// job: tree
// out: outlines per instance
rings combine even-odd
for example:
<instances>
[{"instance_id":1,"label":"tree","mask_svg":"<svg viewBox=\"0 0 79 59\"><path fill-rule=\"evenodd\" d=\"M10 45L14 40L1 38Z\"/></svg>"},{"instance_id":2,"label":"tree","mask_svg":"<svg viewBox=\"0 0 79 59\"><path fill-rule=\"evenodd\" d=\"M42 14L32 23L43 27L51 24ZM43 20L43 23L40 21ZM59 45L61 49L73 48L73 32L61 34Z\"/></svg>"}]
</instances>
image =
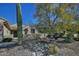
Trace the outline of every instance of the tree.
<instances>
[{"instance_id":1,"label":"tree","mask_svg":"<svg viewBox=\"0 0 79 59\"><path fill-rule=\"evenodd\" d=\"M17 28L18 34L17 32L18 37L18 41L21 45L22 36L23 38L22 29L22 19L21 8L19 3L16 4L16 8L17 20Z\"/></svg>"},{"instance_id":2,"label":"tree","mask_svg":"<svg viewBox=\"0 0 79 59\"><path fill-rule=\"evenodd\" d=\"M36 4L37 8L36 6L36 13L35 17L37 17L39 21L39 25L38 23L39 26L37 26L41 28L37 30L42 30L42 32L47 33L45 32L50 33L52 32L50 32L52 28L52 15L54 15L50 12L52 12L52 8L51 4Z\"/></svg>"},{"instance_id":3,"label":"tree","mask_svg":"<svg viewBox=\"0 0 79 59\"><path fill-rule=\"evenodd\" d=\"M58 4L58 7L57 5L56 7L57 4L36 4L37 8L36 6L36 16L39 20L40 27L41 26L43 26L49 28L49 30L53 28L51 27L55 27L56 25L55 24L57 24L56 21L59 21L56 19L60 18L59 22L60 21L62 21L63 22L62 26L64 24L64 21L68 24L71 24L73 17L73 15L66 10L69 9L70 9L75 5L71 4ZM60 25L58 25L56 26L60 26L59 28L61 29L61 26ZM55 18L52 18L53 17ZM65 30L66 30L66 29L65 28ZM45 30L44 29L44 31L45 31Z\"/></svg>"},{"instance_id":4,"label":"tree","mask_svg":"<svg viewBox=\"0 0 79 59\"><path fill-rule=\"evenodd\" d=\"M79 32L79 25L78 27L79 21L79 17L75 15L79 14L78 13L78 9L79 10L77 6L79 5L75 4L54 4L56 5L52 4L36 4L36 16L39 22L39 24L37 25L41 25L37 27L39 28L37 29L41 32L50 34L54 32L58 32L61 33L59 32L68 33L67 35L68 37L67 36L66 41L72 41L68 39L72 39L71 38L74 32ZM72 23L75 22L75 24Z\"/></svg>"},{"instance_id":5,"label":"tree","mask_svg":"<svg viewBox=\"0 0 79 59\"><path fill-rule=\"evenodd\" d=\"M59 6L55 9L55 11L54 11L55 14L59 19L57 21L61 21L56 23L56 24L59 24L61 22L61 24L62 26L59 25L56 25L56 29L58 29L62 31L64 30L64 31L71 30L72 29L72 23L74 19L74 16L76 15L76 8L77 8L76 6L78 6L76 4L59 4ZM56 20L55 20L56 21Z\"/></svg>"}]
</instances>

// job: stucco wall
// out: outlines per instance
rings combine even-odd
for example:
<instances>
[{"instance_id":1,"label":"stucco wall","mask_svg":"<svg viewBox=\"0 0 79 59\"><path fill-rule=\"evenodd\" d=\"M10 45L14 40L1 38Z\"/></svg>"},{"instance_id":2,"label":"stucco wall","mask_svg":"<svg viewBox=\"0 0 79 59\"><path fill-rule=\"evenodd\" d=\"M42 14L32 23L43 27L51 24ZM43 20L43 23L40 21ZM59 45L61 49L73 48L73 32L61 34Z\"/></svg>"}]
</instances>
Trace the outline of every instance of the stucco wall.
<instances>
[{"instance_id":1,"label":"stucco wall","mask_svg":"<svg viewBox=\"0 0 79 59\"><path fill-rule=\"evenodd\" d=\"M4 25L3 28L3 34L4 38L12 38L13 36L10 31L11 30L8 30Z\"/></svg>"}]
</instances>

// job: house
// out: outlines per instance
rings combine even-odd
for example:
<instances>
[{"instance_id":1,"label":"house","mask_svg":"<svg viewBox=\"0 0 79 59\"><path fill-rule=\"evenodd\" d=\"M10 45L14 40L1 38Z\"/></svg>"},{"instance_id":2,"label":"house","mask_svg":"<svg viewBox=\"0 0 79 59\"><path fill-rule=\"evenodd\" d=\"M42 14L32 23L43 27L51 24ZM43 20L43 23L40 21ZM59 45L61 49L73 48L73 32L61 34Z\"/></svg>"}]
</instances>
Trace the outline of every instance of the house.
<instances>
[{"instance_id":1,"label":"house","mask_svg":"<svg viewBox=\"0 0 79 59\"><path fill-rule=\"evenodd\" d=\"M10 25L11 30L11 34L13 34L13 37L16 38L17 38L17 32L18 32L17 28L17 24L12 24L14 25ZM22 31L23 36L24 34L24 29L23 31L24 26L23 24L22 28L23 26Z\"/></svg>"},{"instance_id":2,"label":"house","mask_svg":"<svg viewBox=\"0 0 79 59\"><path fill-rule=\"evenodd\" d=\"M8 23L4 18L0 17L0 43L3 39L8 38L12 38L13 36L11 33L10 29L10 25Z\"/></svg>"},{"instance_id":3,"label":"house","mask_svg":"<svg viewBox=\"0 0 79 59\"><path fill-rule=\"evenodd\" d=\"M27 34L38 34L38 33L37 29L33 26L26 26L24 29L25 36Z\"/></svg>"},{"instance_id":4,"label":"house","mask_svg":"<svg viewBox=\"0 0 79 59\"><path fill-rule=\"evenodd\" d=\"M28 26L22 25L22 32L23 36L27 34L33 34L31 33L35 34L33 33L37 34L38 32L35 27ZM11 31L13 35L13 37L17 37L17 24L12 24L14 25L10 25Z\"/></svg>"},{"instance_id":5,"label":"house","mask_svg":"<svg viewBox=\"0 0 79 59\"><path fill-rule=\"evenodd\" d=\"M9 38L14 39L12 40L17 39L18 39L17 34L17 24L9 25L9 23L5 20L7 19L1 18L0 19L0 42L4 39ZM42 35L39 37L43 38L45 35L43 33L39 33L35 26L28 26L22 25L22 31L23 37L30 34L30 35L33 34L37 34Z\"/></svg>"}]
</instances>

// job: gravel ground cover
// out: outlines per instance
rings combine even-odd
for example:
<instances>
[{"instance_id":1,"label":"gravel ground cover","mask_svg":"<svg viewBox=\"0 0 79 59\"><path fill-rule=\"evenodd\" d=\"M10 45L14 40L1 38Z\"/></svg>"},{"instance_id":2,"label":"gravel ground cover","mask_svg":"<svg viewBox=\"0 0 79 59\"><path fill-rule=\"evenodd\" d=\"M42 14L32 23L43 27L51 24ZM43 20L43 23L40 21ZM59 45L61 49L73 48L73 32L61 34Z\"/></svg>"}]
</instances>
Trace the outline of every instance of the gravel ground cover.
<instances>
[{"instance_id":1,"label":"gravel ground cover","mask_svg":"<svg viewBox=\"0 0 79 59\"><path fill-rule=\"evenodd\" d=\"M56 55L65 56L79 56L79 46L78 48L79 42L75 41L71 43L57 43L60 48L60 50L58 54Z\"/></svg>"},{"instance_id":2,"label":"gravel ground cover","mask_svg":"<svg viewBox=\"0 0 79 59\"><path fill-rule=\"evenodd\" d=\"M26 42L25 40L21 46L16 46L12 48L0 48L0 56L74 56L79 56L79 41L75 41L71 43L60 43L58 42L56 43L59 48L59 52L54 55L49 54L49 55L48 54L48 49L47 51L48 47L48 43L43 42L39 42L36 40L26 40Z\"/></svg>"},{"instance_id":3,"label":"gravel ground cover","mask_svg":"<svg viewBox=\"0 0 79 59\"><path fill-rule=\"evenodd\" d=\"M13 48L6 48L0 49L0 56L32 56L32 52L30 50L26 49L25 49L21 46L17 46Z\"/></svg>"}]
</instances>

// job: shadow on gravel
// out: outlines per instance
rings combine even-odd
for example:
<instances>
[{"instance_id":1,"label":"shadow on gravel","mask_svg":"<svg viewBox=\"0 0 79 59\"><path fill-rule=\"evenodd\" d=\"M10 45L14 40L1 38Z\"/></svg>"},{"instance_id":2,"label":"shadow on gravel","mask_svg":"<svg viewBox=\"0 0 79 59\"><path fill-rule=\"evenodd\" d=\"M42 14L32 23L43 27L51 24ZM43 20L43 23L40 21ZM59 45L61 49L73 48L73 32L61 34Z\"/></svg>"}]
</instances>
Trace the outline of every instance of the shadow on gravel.
<instances>
[{"instance_id":1,"label":"shadow on gravel","mask_svg":"<svg viewBox=\"0 0 79 59\"><path fill-rule=\"evenodd\" d=\"M67 42L64 40L60 41L55 41L58 43L73 43L71 42Z\"/></svg>"},{"instance_id":2,"label":"shadow on gravel","mask_svg":"<svg viewBox=\"0 0 79 59\"><path fill-rule=\"evenodd\" d=\"M4 43L0 43L0 48L11 48L16 47L17 43L16 45L16 42L2 42Z\"/></svg>"}]
</instances>

